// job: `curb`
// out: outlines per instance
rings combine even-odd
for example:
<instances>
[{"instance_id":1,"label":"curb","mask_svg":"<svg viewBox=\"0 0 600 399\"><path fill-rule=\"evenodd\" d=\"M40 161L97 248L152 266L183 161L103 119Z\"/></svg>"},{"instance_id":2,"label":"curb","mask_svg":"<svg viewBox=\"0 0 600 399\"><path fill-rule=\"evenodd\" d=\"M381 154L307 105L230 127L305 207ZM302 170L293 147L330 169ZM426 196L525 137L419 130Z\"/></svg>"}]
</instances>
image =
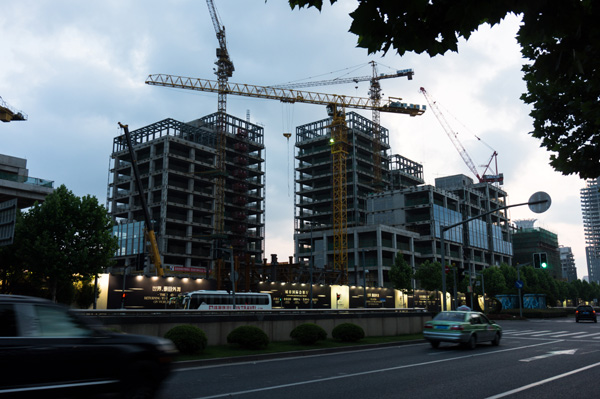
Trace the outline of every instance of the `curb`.
<instances>
[{"instance_id":1,"label":"curb","mask_svg":"<svg viewBox=\"0 0 600 399\"><path fill-rule=\"evenodd\" d=\"M259 361L284 358L308 356L342 352L347 352L355 350L373 349L380 348L406 345L418 343L423 343L428 342L424 339L412 340L385 343L342 347L336 348L314 349L264 354L250 355L232 357L197 360L191 360L174 362L172 368L176 370L192 367L201 367Z\"/></svg>"}]
</instances>

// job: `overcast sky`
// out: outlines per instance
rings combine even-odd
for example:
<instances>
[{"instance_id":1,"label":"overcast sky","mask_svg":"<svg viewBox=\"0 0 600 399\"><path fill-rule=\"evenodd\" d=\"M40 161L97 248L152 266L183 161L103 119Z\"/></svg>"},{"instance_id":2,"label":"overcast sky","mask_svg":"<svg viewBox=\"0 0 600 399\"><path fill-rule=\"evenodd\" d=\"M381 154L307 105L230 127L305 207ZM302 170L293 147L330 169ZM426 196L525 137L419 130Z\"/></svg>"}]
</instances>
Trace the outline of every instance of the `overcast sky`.
<instances>
[{"instance_id":1,"label":"overcast sky","mask_svg":"<svg viewBox=\"0 0 600 399\"><path fill-rule=\"evenodd\" d=\"M219 46L205 0L142 1L106 0L3 0L0 16L0 96L12 106L28 114L30 120L0 125L1 153L27 159L30 175L64 184L79 197L90 193L106 204L109 160L113 138L121 133L116 122L128 124L131 131L169 117L184 122L216 112L217 95L144 85L147 75L162 73L214 80L215 47ZM269 85L304 79L315 80L371 75L369 60L377 61L380 74L411 67L416 72L413 81L402 78L382 80L383 96L401 97L408 103L427 104L418 88L423 87L435 98L477 167L488 162L494 148L498 153L498 168L504 175L509 204L526 202L535 191L546 191L553 199L549 212L534 215L525 206L510 210L512 220L537 218L536 225L558 234L560 244L573 248L579 279L587 275L579 191L586 183L575 176L563 176L548 165L549 155L529 133L532 129L530 109L518 99L525 90L521 69L522 60L515 36L521 19L509 16L499 27L483 27L459 47L459 52L433 58L426 55L369 54L356 46L356 36L348 32L356 2L348 1L324 8L322 14L313 9L291 10L284 0L215 0L221 22L225 25L230 56L236 69L230 82ZM295 126L326 118L325 107L307 104L285 105L276 101L227 96L227 112L244 120L248 111L252 122L265 126L267 184L265 257L276 253L282 261L293 255L293 167L294 135L288 144L283 132L295 132ZM381 124L389 129L392 152L423 164L426 184L434 184L434 178L460 173L474 177L430 110L420 117L381 113ZM368 97L368 82L303 90ZM371 119L370 111L358 111L362 115Z\"/></svg>"}]
</instances>

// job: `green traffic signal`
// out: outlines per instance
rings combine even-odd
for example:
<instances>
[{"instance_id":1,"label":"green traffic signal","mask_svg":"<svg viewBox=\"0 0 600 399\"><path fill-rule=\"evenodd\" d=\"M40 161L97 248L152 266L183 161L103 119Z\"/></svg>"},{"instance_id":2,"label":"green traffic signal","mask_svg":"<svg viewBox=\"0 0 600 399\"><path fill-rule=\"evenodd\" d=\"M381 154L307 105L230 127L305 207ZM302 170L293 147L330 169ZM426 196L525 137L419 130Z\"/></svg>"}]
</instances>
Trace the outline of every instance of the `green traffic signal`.
<instances>
[{"instance_id":1,"label":"green traffic signal","mask_svg":"<svg viewBox=\"0 0 600 399\"><path fill-rule=\"evenodd\" d=\"M547 256L547 254L545 253L540 253L540 262L541 268L545 269L546 268L548 267Z\"/></svg>"}]
</instances>

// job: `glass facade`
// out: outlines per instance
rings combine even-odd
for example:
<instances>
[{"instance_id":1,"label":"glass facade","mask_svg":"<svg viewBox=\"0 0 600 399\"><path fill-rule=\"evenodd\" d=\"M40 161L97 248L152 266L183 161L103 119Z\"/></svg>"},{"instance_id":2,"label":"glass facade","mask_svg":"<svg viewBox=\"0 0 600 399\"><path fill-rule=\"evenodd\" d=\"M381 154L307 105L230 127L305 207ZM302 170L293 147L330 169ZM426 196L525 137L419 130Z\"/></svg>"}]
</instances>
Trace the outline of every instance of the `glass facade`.
<instances>
[{"instance_id":1,"label":"glass facade","mask_svg":"<svg viewBox=\"0 0 600 399\"><path fill-rule=\"evenodd\" d=\"M433 207L434 219L435 237L440 238L441 226L447 226L462 222L462 215L458 212L450 210L434 204ZM463 229L462 224L446 232L444 236L445 240L458 243L462 243Z\"/></svg>"},{"instance_id":2,"label":"glass facade","mask_svg":"<svg viewBox=\"0 0 600 399\"><path fill-rule=\"evenodd\" d=\"M487 225L484 221L480 220L473 220L468 222L469 234L469 246L484 249L489 249L487 229Z\"/></svg>"},{"instance_id":3,"label":"glass facade","mask_svg":"<svg viewBox=\"0 0 600 399\"><path fill-rule=\"evenodd\" d=\"M503 240L503 236L501 227L496 225L492 225L492 233L493 247L494 251L500 253L511 256L513 255L513 251L512 242L510 242Z\"/></svg>"},{"instance_id":4,"label":"glass facade","mask_svg":"<svg viewBox=\"0 0 600 399\"><path fill-rule=\"evenodd\" d=\"M144 226L144 222L133 222L129 223L122 223L113 227L113 233L118 239L119 247L115 253L115 257L124 256L129 256L146 252L145 251Z\"/></svg>"}]
</instances>

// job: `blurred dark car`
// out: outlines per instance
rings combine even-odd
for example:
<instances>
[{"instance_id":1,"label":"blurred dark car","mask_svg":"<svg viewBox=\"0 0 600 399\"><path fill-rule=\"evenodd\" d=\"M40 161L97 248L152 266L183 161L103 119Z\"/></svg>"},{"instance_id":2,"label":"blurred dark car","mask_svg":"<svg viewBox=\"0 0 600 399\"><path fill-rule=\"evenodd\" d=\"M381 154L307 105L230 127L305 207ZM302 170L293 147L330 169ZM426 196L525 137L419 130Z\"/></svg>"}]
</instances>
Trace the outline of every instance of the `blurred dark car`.
<instances>
[{"instance_id":1,"label":"blurred dark car","mask_svg":"<svg viewBox=\"0 0 600 399\"><path fill-rule=\"evenodd\" d=\"M172 341L155 337L113 333L80 317L67 308L42 299L24 296L0 295L0 397L80 397L91 394L110 393L125 398L151 398L169 373L173 357L177 353Z\"/></svg>"},{"instance_id":2,"label":"blurred dark car","mask_svg":"<svg viewBox=\"0 0 600 399\"><path fill-rule=\"evenodd\" d=\"M595 311L592 306L588 305L580 305L575 309L575 314L576 322L579 322L581 320L588 320L593 321L597 324L597 316Z\"/></svg>"}]
</instances>

